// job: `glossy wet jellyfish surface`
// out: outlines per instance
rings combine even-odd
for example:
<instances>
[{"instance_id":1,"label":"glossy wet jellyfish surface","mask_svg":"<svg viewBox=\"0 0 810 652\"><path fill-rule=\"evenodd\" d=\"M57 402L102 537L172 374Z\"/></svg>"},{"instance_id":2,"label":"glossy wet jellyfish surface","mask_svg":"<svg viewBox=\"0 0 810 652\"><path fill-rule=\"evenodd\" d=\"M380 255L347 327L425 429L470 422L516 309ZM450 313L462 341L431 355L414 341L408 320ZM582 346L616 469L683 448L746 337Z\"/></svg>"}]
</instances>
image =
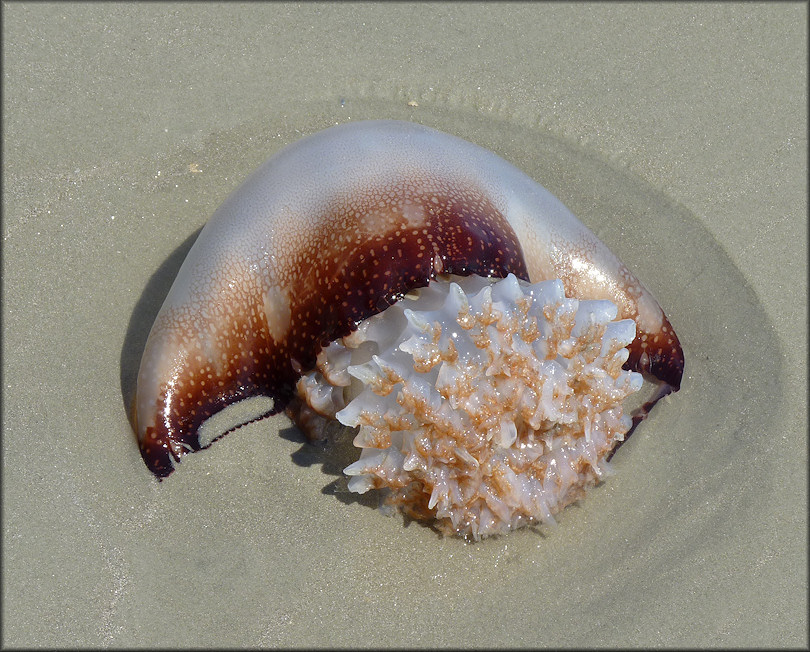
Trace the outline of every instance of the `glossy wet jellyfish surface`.
<instances>
[{"instance_id":1,"label":"glossy wet jellyfish surface","mask_svg":"<svg viewBox=\"0 0 810 652\"><path fill-rule=\"evenodd\" d=\"M382 120L342 124L305 137L274 154L225 200L204 227L182 265L148 336L138 375L133 422L144 463L161 480L174 472L185 455L207 448L229 431L200 435L206 423L225 408L260 395L273 399L271 414L286 411L310 438L319 438L330 420L354 429L359 458L345 469L351 492L381 491L387 502L409 516L435 524L442 531L474 539L506 532L529 523L546 522L604 476L610 456L661 398L680 388L685 359L677 335L658 301L622 261L543 186L494 153L460 138L414 123ZM631 409L625 401L642 387L642 376L657 388L652 400Z\"/></svg>"}]
</instances>

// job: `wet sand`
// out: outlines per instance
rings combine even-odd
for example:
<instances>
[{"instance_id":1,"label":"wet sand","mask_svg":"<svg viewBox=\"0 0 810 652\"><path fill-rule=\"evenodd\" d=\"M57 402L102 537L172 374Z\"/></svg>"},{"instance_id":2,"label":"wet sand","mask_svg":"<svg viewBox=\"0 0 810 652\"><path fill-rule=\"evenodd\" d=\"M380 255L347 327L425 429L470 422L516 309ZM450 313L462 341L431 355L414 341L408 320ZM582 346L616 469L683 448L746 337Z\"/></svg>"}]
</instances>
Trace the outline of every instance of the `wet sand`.
<instances>
[{"instance_id":1,"label":"wet sand","mask_svg":"<svg viewBox=\"0 0 810 652\"><path fill-rule=\"evenodd\" d=\"M279 647L807 646L807 245L807 8L803 3L756 5L345 4L4 4L3 236L3 646L187 646ZM494 150L546 185L626 261L659 298L680 336L688 357L683 390L660 404L613 460L615 474L559 517L559 522L471 545L377 511L374 497L349 495L342 472L353 448L311 446L282 415L245 426L184 463L167 481L158 484L142 464L128 418L140 354L154 316L196 234L216 207L263 159L301 136L343 121L382 117L412 120L448 131Z\"/></svg>"}]
</instances>

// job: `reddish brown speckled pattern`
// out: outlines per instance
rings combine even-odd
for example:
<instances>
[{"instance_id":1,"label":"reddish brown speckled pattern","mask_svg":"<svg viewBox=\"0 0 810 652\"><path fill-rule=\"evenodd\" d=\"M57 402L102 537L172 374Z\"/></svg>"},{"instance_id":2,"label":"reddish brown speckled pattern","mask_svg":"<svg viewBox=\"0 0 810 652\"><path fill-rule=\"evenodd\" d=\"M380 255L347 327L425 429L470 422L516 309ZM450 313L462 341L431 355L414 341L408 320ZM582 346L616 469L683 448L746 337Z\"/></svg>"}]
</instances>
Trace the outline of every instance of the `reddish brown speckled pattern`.
<instances>
[{"instance_id":1,"label":"reddish brown speckled pattern","mask_svg":"<svg viewBox=\"0 0 810 652\"><path fill-rule=\"evenodd\" d=\"M662 327L659 332L649 333L639 330L634 340L629 347L630 354L624 366L625 369L643 372L661 380L671 387L673 391L679 391L684 369L684 357L681 345L668 319L664 315Z\"/></svg>"},{"instance_id":2,"label":"reddish brown speckled pattern","mask_svg":"<svg viewBox=\"0 0 810 652\"><path fill-rule=\"evenodd\" d=\"M274 411L280 411L289 399L300 370L312 369L320 346L349 333L362 319L377 313L415 287L424 287L438 271L463 275L504 276L510 272L528 281L521 247L510 225L486 197L472 187L438 187L424 179L411 179L393 199L386 188L370 188L358 196L336 202L325 217L316 221L322 226L303 235L286 276L272 281L290 290L289 328L278 342L270 333L260 284L250 279L233 279L240 287L211 309L217 334L215 350L224 365L205 353L205 344L193 346L194 332L185 335L192 343L185 365L173 378L174 386L161 392L158 423L147 428L140 447L147 466L160 477L170 474L180 456L201 447L196 431L206 419L231 403L256 395L270 395L276 400Z\"/></svg>"}]
</instances>

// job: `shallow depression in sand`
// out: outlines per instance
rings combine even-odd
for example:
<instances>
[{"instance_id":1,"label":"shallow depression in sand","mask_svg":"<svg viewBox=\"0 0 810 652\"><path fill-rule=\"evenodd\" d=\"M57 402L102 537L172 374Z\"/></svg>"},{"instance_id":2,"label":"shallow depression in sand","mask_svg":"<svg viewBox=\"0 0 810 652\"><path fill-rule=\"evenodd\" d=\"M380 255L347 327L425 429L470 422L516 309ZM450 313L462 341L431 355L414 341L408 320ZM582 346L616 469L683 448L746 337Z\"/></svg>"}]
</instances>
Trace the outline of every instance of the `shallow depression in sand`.
<instances>
[{"instance_id":1,"label":"shallow depression in sand","mask_svg":"<svg viewBox=\"0 0 810 652\"><path fill-rule=\"evenodd\" d=\"M485 146L519 167L556 195L622 259L660 301L682 342L686 358L682 391L661 402L611 461L616 473L560 515L558 527L532 528L469 546L459 540L439 540L433 532L378 513L376 499L348 493L342 469L359 456L349 437L325 448L308 444L283 416L259 420L236 430L205 451L186 457L180 470L149 496L159 503L159 521L163 543L139 542L136 549L173 549L199 523L207 524L206 548L229 549L238 543L244 582L260 593L281 596L289 611L299 604L308 582L298 566L322 566L340 601L356 602L368 588L364 575L371 566L399 574L403 567L418 568L418 576L386 589L387 601L412 605L414 618L426 618L449 594L458 595L461 608L477 612L475 586L488 586L489 602L512 604L506 622L542 621L545 633L554 629L555 618L570 619L569 607L555 600L556 590L537 592L537 586L591 587L579 599L583 609L612 604L617 591L626 596L641 593L678 572L723 554L723 540L733 539L761 500L773 469L765 455L777 421L781 388L780 350L761 305L736 268L697 217L624 168L538 128L455 109L416 112L391 101L367 100L309 107L301 124L246 124L237 131L217 133L191 147L143 163L150 168L182 171L190 160L206 172L204 188L197 175L177 173L166 188L161 180L138 190L158 214L171 214L175 193L195 198L201 214L187 223L171 222L181 246L156 269L133 313L121 357L121 387L125 406L131 399L140 346L198 228L232 189L265 159L285 145L336 122L384 117L414 120ZM234 406L236 420L256 416L269 405L259 400L254 406ZM198 573L193 554L170 575ZM357 641L374 637L374 625L354 624ZM167 601L181 589L165 584ZM429 578L445 578L439 586Z\"/></svg>"}]
</instances>

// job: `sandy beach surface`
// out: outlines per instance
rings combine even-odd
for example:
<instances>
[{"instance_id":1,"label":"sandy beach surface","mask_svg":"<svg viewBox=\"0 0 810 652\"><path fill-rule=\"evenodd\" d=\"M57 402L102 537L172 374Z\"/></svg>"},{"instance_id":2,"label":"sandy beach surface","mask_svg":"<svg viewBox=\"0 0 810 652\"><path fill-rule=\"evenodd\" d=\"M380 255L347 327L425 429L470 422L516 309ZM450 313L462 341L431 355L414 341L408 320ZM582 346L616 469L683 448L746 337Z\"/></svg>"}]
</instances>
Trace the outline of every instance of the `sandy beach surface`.
<instances>
[{"instance_id":1,"label":"sandy beach surface","mask_svg":"<svg viewBox=\"0 0 810 652\"><path fill-rule=\"evenodd\" d=\"M807 7L806 3L522 4L34 3L3 3L2 393L2 643L3 647L300 647L807 646ZM311 446L283 415L249 424L184 462L176 473L160 484L141 461L128 416L139 362L148 331L182 260L207 218L256 166L287 143L331 125L368 118L398 118L436 127L497 151L555 193L636 272L665 308L684 345L687 366L682 391L661 403L614 459L614 474L550 524L471 544L379 511L374 497L349 494L342 472L353 448Z\"/></svg>"}]
</instances>

